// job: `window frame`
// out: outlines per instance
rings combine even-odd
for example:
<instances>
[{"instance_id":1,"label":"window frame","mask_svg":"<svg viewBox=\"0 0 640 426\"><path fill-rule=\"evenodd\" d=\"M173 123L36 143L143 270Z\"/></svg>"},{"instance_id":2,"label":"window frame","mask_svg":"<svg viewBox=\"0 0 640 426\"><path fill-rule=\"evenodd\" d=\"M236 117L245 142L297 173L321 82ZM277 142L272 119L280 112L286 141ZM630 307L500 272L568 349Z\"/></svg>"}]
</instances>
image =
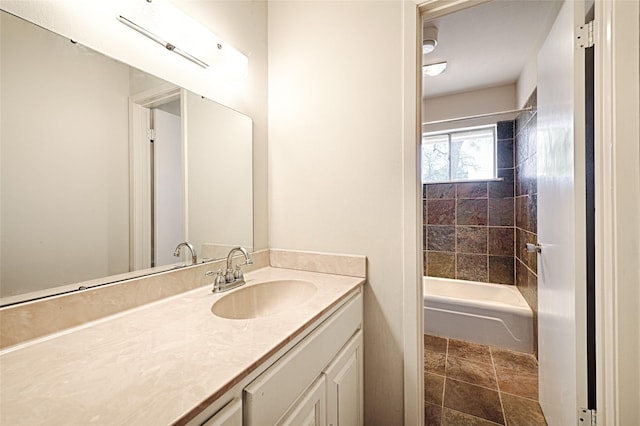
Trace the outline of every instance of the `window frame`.
<instances>
[{"instance_id":1,"label":"window frame","mask_svg":"<svg viewBox=\"0 0 640 426\"><path fill-rule=\"evenodd\" d=\"M420 172L421 184L456 183L501 180L497 174L497 147L498 143L497 136L497 123L488 124L450 129L427 132L422 132L420 151ZM452 179L451 153L452 135L462 133L484 129L491 129L493 138L492 144L493 148L493 158L492 177L473 179ZM424 181L423 164L423 149L425 138L430 137L447 135L448 151L448 180Z\"/></svg>"}]
</instances>

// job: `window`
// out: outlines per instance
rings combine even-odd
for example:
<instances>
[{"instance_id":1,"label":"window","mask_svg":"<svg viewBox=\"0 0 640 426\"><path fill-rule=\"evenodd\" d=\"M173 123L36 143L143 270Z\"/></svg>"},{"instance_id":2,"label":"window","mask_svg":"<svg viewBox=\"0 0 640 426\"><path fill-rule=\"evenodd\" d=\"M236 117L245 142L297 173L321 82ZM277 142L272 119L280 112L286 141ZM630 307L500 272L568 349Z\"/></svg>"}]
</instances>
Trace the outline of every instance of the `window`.
<instances>
[{"instance_id":1,"label":"window","mask_svg":"<svg viewBox=\"0 0 640 426\"><path fill-rule=\"evenodd\" d=\"M496 178L495 159L495 143L496 127L494 126L424 134L422 141L422 183L491 179Z\"/></svg>"}]
</instances>

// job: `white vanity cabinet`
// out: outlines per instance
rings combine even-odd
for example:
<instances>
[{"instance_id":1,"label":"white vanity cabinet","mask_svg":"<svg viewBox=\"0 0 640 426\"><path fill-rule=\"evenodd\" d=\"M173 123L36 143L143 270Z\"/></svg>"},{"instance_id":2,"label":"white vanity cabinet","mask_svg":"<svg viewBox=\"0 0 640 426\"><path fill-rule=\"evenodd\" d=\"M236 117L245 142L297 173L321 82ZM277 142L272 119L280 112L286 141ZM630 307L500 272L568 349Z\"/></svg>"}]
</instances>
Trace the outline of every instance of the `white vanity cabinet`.
<instances>
[{"instance_id":1,"label":"white vanity cabinet","mask_svg":"<svg viewBox=\"0 0 640 426\"><path fill-rule=\"evenodd\" d=\"M284 416L277 424L282 425L301 426L323 425L334 426L354 426L363 424L363 415L362 392L363 386L362 373L363 369L362 354L362 332L358 331L349 341L336 357L303 395L298 399Z\"/></svg>"},{"instance_id":2,"label":"white vanity cabinet","mask_svg":"<svg viewBox=\"0 0 640 426\"><path fill-rule=\"evenodd\" d=\"M219 411L212 417L202 424L202 426L242 426L242 402L240 398L235 398Z\"/></svg>"},{"instance_id":3,"label":"white vanity cabinet","mask_svg":"<svg viewBox=\"0 0 640 426\"><path fill-rule=\"evenodd\" d=\"M278 423L278 425L287 426L322 426L326 424L326 396L327 398L325 376L321 375L314 383L289 410Z\"/></svg>"},{"instance_id":4,"label":"white vanity cabinet","mask_svg":"<svg viewBox=\"0 0 640 426\"><path fill-rule=\"evenodd\" d=\"M330 424L334 425L353 426L362 424L362 409L363 405L362 392L362 296L360 292L277 361L244 389L243 422L244 426L299 425Z\"/></svg>"},{"instance_id":5,"label":"white vanity cabinet","mask_svg":"<svg viewBox=\"0 0 640 426\"><path fill-rule=\"evenodd\" d=\"M330 313L318 318L310 331L295 339L212 404L187 423L191 425L218 426L271 426L275 425L308 426L316 425L347 426L363 425L363 381L362 330L363 308L362 291L357 291L351 295Z\"/></svg>"},{"instance_id":6,"label":"white vanity cabinet","mask_svg":"<svg viewBox=\"0 0 640 426\"><path fill-rule=\"evenodd\" d=\"M362 331L358 331L324 371L326 379L327 397L327 426L340 426L363 425L363 366L362 343Z\"/></svg>"}]
</instances>

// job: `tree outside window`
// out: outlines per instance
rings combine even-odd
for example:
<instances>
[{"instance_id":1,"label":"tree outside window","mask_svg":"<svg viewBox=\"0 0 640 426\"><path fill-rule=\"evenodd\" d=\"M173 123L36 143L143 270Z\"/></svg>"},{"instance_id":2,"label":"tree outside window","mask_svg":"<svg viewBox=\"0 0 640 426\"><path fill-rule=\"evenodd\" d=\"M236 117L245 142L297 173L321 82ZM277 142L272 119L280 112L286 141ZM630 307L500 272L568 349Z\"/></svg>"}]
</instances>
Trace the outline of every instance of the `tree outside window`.
<instances>
[{"instance_id":1,"label":"tree outside window","mask_svg":"<svg viewBox=\"0 0 640 426\"><path fill-rule=\"evenodd\" d=\"M442 132L424 135L422 142L422 183L491 179L495 178L495 126L479 128L458 130L459 131Z\"/></svg>"}]
</instances>

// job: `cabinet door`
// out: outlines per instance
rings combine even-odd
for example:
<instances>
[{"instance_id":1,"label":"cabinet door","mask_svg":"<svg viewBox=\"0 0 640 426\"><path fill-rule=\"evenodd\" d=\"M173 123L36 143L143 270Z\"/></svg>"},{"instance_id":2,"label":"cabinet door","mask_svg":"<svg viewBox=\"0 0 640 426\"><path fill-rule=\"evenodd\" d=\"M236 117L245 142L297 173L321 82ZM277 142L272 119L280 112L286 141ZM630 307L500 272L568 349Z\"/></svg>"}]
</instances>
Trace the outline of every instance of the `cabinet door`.
<instances>
[{"instance_id":1,"label":"cabinet door","mask_svg":"<svg viewBox=\"0 0 640 426\"><path fill-rule=\"evenodd\" d=\"M363 380L362 331L358 331L350 340L325 370L327 381L327 425L332 426L354 426L363 424Z\"/></svg>"},{"instance_id":2,"label":"cabinet door","mask_svg":"<svg viewBox=\"0 0 640 426\"><path fill-rule=\"evenodd\" d=\"M330 364L335 357L360 327L362 322L362 297L361 293L354 297L310 334L277 361L244 389L244 415L243 419L245 426L273 426L286 413L290 412L290 408L320 375L326 365Z\"/></svg>"},{"instance_id":3,"label":"cabinet door","mask_svg":"<svg viewBox=\"0 0 640 426\"><path fill-rule=\"evenodd\" d=\"M321 375L307 391L303 395L300 399L296 401L289 411L277 424L284 426L324 426L326 423L326 381L324 375Z\"/></svg>"},{"instance_id":4,"label":"cabinet door","mask_svg":"<svg viewBox=\"0 0 640 426\"><path fill-rule=\"evenodd\" d=\"M205 422L202 426L242 426L242 402L240 398L235 398L213 416Z\"/></svg>"}]
</instances>

